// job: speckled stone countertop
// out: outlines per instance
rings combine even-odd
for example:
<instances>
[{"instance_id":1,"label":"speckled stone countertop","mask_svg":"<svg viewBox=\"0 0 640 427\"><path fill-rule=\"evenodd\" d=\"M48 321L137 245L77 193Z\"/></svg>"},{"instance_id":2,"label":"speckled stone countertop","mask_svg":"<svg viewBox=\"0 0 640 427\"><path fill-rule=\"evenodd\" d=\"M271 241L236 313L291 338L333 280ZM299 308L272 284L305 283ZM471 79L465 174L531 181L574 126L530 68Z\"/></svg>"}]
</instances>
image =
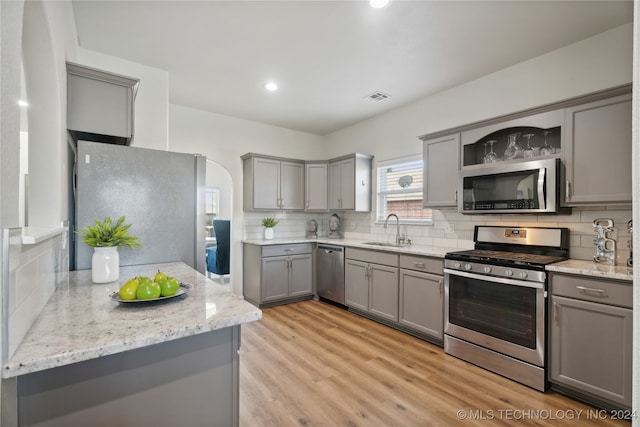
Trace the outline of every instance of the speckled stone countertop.
<instances>
[{"instance_id":1,"label":"speckled stone countertop","mask_svg":"<svg viewBox=\"0 0 640 427\"><path fill-rule=\"evenodd\" d=\"M443 258L447 252L459 251L463 249L457 248L419 245L403 245L398 247L390 246L379 246L368 244L371 240L349 239L334 239L324 238L310 239L299 238L295 239L252 240L243 240L244 243L263 246L268 245L307 243L316 243L331 244L341 246L398 253L402 254Z\"/></svg>"},{"instance_id":2,"label":"speckled stone countertop","mask_svg":"<svg viewBox=\"0 0 640 427\"><path fill-rule=\"evenodd\" d=\"M581 275L611 279L630 281L632 285L633 277L633 269L625 266L612 266L603 264L599 264L592 261L576 260L568 260L552 264L546 266L547 271Z\"/></svg>"},{"instance_id":3,"label":"speckled stone countertop","mask_svg":"<svg viewBox=\"0 0 640 427\"><path fill-rule=\"evenodd\" d=\"M3 367L2 378L8 378L165 342L258 320L262 317L262 311L231 292L229 286L215 283L183 263L165 263L121 268L119 281L106 284L92 284L90 270L70 272L69 285L58 288L53 295L15 353ZM153 277L159 269L183 283L193 285L186 295L154 303L119 303L111 299L110 295L118 290L120 285L132 277L141 275Z\"/></svg>"}]
</instances>

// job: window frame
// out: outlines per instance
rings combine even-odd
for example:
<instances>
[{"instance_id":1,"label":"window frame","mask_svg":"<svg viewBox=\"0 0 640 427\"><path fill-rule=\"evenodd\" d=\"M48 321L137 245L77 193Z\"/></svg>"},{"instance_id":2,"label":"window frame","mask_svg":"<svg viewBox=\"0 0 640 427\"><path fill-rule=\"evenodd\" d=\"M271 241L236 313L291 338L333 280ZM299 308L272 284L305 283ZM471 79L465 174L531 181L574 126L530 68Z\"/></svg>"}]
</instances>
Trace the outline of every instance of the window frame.
<instances>
[{"instance_id":1,"label":"window frame","mask_svg":"<svg viewBox=\"0 0 640 427\"><path fill-rule=\"evenodd\" d=\"M386 160L378 161L376 165L376 202L375 223L379 224L384 223L388 214L395 212L386 212L386 196L390 194L398 194L415 193L419 191L422 195L421 199L423 204L424 191L423 187L408 189L380 190L382 172L381 170L400 165L412 163L422 163L422 171L419 173L424 177L424 160L422 154L415 154L413 155L400 157ZM429 218L403 218L399 216L400 223L405 224L428 225L433 225L433 212ZM423 209L427 209L432 210L423 206Z\"/></svg>"}]
</instances>

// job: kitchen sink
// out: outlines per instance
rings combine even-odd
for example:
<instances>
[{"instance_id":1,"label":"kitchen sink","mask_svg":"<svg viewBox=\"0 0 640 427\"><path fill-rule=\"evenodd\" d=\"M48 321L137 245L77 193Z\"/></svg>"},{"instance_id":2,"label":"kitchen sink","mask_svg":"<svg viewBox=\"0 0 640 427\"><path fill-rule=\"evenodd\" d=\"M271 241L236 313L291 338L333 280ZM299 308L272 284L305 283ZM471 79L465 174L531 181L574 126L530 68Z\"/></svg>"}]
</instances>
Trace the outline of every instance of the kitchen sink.
<instances>
[{"instance_id":1,"label":"kitchen sink","mask_svg":"<svg viewBox=\"0 0 640 427\"><path fill-rule=\"evenodd\" d=\"M381 242L365 242L362 244L375 246L390 247L401 247L401 245L395 243Z\"/></svg>"}]
</instances>

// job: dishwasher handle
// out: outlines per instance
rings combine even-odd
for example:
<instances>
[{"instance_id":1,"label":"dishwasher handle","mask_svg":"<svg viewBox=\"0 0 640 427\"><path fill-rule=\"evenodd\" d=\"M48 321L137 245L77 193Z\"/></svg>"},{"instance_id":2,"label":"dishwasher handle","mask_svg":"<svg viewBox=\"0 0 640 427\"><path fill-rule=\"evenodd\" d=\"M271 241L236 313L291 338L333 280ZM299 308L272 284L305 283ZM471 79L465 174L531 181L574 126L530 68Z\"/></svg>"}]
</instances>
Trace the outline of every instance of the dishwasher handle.
<instances>
[{"instance_id":1,"label":"dishwasher handle","mask_svg":"<svg viewBox=\"0 0 640 427\"><path fill-rule=\"evenodd\" d=\"M331 253L336 252L342 253L344 251L344 247L340 246L325 245L319 244L317 247L318 250L323 250L327 253Z\"/></svg>"}]
</instances>

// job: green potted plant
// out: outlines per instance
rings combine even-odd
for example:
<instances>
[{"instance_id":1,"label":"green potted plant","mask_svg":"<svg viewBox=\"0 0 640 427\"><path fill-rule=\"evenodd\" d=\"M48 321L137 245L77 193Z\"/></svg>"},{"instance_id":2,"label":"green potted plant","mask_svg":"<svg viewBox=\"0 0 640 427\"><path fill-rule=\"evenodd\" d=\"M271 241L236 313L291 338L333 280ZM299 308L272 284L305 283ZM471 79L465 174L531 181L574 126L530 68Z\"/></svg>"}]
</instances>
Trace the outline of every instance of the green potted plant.
<instances>
[{"instance_id":1,"label":"green potted plant","mask_svg":"<svg viewBox=\"0 0 640 427\"><path fill-rule=\"evenodd\" d=\"M275 219L275 218L266 217L262 219L262 224L265 228L264 233L264 239L269 240L274 238L274 230L273 228L280 222Z\"/></svg>"},{"instance_id":2,"label":"green potted plant","mask_svg":"<svg viewBox=\"0 0 640 427\"><path fill-rule=\"evenodd\" d=\"M84 227L81 232L82 242L94 248L94 253L92 257L92 279L94 283L107 283L119 280L119 258L118 247L125 247L133 248L142 246L137 237L127 234L132 224L125 224L125 216L121 216L115 223L111 217L107 217L102 221L94 218L94 225Z\"/></svg>"}]
</instances>

